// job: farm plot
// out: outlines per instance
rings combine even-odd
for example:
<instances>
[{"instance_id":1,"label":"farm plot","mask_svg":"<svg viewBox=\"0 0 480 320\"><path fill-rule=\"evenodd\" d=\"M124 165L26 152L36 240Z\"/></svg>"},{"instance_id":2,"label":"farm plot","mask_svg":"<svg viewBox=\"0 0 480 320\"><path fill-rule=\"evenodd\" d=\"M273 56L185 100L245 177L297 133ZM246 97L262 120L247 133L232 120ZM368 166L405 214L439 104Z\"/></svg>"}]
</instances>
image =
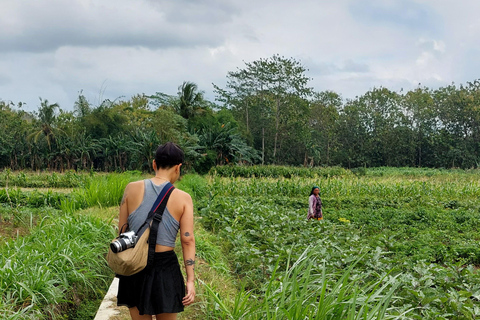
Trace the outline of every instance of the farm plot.
<instances>
[{"instance_id":1,"label":"farm plot","mask_svg":"<svg viewBox=\"0 0 480 320\"><path fill-rule=\"evenodd\" d=\"M480 186L477 173L424 170L420 174L414 170L384 169L359 175L349 174L333 177L298 178L228 178L213 174L209 179L210 196L198 205L203 226L218 235L224 242L232 270L242 279L244 289L233 301L222 297L209 287L211 317L241 319L374 319L402 318L413 319L474 319L480 315L480 280L476 266L480 264L479 234L480 222L479 202ZM306 221L307 199L312 185L320 185L324 207L325 221Z\"/></svg>"}]
</instances>

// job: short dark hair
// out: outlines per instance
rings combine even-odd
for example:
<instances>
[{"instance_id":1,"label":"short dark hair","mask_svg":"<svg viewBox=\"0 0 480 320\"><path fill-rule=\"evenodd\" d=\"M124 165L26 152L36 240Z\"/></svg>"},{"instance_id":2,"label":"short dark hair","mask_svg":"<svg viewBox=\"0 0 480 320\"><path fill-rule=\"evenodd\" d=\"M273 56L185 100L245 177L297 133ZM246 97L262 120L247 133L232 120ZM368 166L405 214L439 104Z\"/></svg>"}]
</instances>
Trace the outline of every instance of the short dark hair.
<instances>
[{"instance_id":1,"label":"short dark hair","mask_svg":"<svg viewBox=\"0 0 480 320\"><path fill-rule=\"evenodd\" d=\"M155 161L157 168L168 169L174 166L184 162L184 153L180 147L176 144L172 142L168 142L159 146L156 151L155 156Z\"/></svg>"}]
</instances>

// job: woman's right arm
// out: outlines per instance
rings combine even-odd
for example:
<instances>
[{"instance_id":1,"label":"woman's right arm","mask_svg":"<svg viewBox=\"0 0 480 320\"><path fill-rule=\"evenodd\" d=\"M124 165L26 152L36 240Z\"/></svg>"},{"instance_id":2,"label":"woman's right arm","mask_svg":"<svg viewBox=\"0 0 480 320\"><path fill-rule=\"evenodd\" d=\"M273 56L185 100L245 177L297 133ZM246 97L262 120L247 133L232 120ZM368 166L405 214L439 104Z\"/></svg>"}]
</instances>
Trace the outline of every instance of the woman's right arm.
<instances>
[{"instance_id":1,"label":"woman's right arm","mask_svg":"<svg viewBox=\"0 0 480 320\"><path fill-rule=\"evenodd\" d=\"M121 230L122 227L127 223L128 217L128 205L127 201L130 184L128 184L125 189L121 202L119 212L119 217L118 228L119 232L123 232L126 230Z\"/></svg>"},{"instance_id":2,"label":"woman's right arm","mask_svg":"<svg viewBox=\"0 0 480 320\"><path fill-rule=\"evenodd\" d=\"M314 198L311 196L309 196L309 212L313 213L314 211L313 204L314 206Z\"/></svg>"}]
</instances>

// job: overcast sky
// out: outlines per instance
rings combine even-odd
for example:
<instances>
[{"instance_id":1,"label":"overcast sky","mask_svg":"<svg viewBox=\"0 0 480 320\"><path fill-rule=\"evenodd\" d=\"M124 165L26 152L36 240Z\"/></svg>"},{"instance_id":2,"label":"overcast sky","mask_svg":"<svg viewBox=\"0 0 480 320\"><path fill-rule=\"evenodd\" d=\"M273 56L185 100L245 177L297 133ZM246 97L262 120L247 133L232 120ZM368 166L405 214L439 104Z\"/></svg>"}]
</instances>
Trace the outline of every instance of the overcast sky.
<instances>
[{"instance_id":1,"label":"overcast sky","mask_svg":"<svg viewBox=\"0 0 480 320\"><path fill-rule=\"evenodd\" d=\"M333 90L346 99L361 95L374 87L383 86L396 91L414 89L420 84L433 88L455 83L460 84L480 78L480 0L336 0L266 0L220 0L96 0L0 0L0 100L27 103L26 110L37 110L40 97L59 103L62 109L71 110L80 90L94 106L104 99L129 98L137 93L153 94L157 92L176 94L178 86L184 81L194 81L210 100L214 99L212 82L223 87L228 72L244 67L244 63L278 54L298 60L309 70L310 84L316 91Z\"/></svg>"}]
</instances>

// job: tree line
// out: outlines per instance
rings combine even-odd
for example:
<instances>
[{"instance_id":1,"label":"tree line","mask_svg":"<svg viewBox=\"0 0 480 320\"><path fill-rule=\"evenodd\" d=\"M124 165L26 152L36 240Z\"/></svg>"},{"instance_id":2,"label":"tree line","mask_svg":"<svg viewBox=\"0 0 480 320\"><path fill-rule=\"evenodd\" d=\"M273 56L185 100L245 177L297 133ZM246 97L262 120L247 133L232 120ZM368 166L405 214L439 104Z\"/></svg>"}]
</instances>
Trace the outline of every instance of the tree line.
<instances>
[{"instance_id":1,"label":"tree line","mask_svg":"<svg viewBox=\"0 0 480 320\"><path fill-rule=\"evenodd\" d=\"M407 92L395 92L383 87L375 88L356 98L344 100L339 94L331 91L317 92L308 85L307 69L298 60L275 55L269 58L245 63L243 68L228 72L225 86L214 85L216 101L208 101L194 82L183 82L175 96L158 92L152 95L138 94L129 99L105 100L98 105L92 105L81 92L71 111L64 110L57 104L41 98L37 112L23 111L22 105L0 100L0 168L43 170L98 170L104 171L149 170L156 146L167 141L175 141L186 150L186 167L202 173L207 172L212 166L232 163L243 164L262 164L359 167L398 166L477 168L480 162L480 80L460 85L451 84L434 90L423 86Z\"/></svg>"}]
</instances>

